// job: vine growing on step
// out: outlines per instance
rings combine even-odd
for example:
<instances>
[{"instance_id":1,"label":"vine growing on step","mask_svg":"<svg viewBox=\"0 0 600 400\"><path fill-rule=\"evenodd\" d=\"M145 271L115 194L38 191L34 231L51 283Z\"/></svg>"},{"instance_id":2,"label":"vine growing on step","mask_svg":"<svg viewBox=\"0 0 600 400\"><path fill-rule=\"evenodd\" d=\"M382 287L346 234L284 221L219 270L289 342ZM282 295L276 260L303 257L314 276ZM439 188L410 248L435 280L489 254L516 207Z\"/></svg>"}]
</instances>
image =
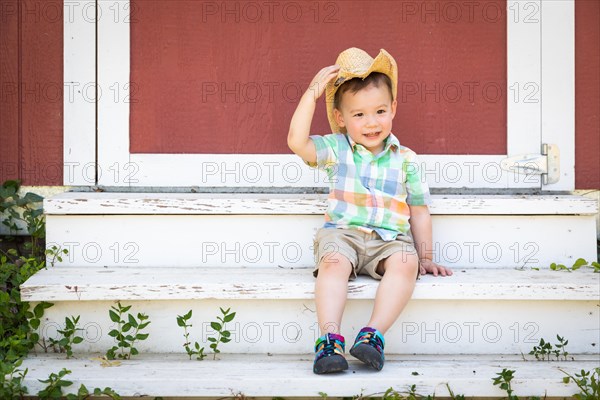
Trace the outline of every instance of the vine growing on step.
<instances>
[{"instance_id":1,"label":"vine growing on step","mask_svg":"<svg viewBox=\"0 0 600 400\"><path fill-rule=\"evenodd\" d=\"M216 359L216 355L221 352L218 347L219 343L226 343L230 341L231 332L225 329L225 324L232 321L235 318L236 312L230 312L230 307L226 310L220 308L222 316L217 316L217 320L210 323L211 328L216 331L217 337L210 337L207 339L210 343L209 347L213 350L213 359ZM192 348L188 330L193 325L189 322L192 316L192 310L189 310L186 314L176 316L177 324L184 329L184 335L185 341L183 345L190 359L195 355L197 360L202 360L207 356L204 353L204 348L198 342L194 342L194 347Z\"/></svg>"},{"instance_id":2,"label":"vine growing on step","mask_svg":"<svg viewBox=\"0 0 600 400\"><path fill-rule=\"evenodd\" d=\"M147 314L138 313L137 318L131 313L124 315L131 309L131 305L123 307L119 301L116 306L111 306L109 313L111 321L117 323L117 328L110 331L108 335L116 339L117 344L107 351L106 356L110 361L116 358L123 359L129 359L133 356L139 354L138 348L134 347L136 341L146 340L150 334L140 332L150 324Z\"/></svg>"}]
</instances>

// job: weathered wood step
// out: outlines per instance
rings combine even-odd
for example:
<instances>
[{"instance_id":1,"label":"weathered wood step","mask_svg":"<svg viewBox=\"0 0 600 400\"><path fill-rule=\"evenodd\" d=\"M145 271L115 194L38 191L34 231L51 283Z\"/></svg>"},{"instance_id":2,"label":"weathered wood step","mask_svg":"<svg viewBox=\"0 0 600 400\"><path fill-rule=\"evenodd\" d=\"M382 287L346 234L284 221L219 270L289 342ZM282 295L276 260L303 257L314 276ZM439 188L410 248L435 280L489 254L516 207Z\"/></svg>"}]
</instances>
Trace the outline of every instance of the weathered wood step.
<instances>
[{"instance_id":1,"label":"weathered wood step","mask_svg":"<svg viewBox=\"0 0 600 400\"><path fill-rule=\"evenodd\" d=\"M434 395L438 398L450 397L446 385L456 394L462 394L468 397L506 397L506 393L493 384L492 380L504 368L515 370L512 388L516 396L567 397L580 392L574 383L566 384L562 380L565 375L561 369L571 374L578 373L581 369L590 370L598 366L598 358L574 354L575 361L524 361L520 358L493 355L444 357L440 356L388 355L383 371L375 372L349 356L349 370L333 375L315 375L312 371L312 354L293 356L260 354L254 355L222 354L219 360L206 359L202 361L188 360L186 355L141 354L132 360L122 361L118 366L106 367L92 354L76 354L76 359L65 360L64 355L46 354L31 356L20 367L29 369L24 381L30 393L37 393L44 385L38 381L65 368L73 372L64 378L74 383L64 390L75 394L81 383L89 387L110 387L123 396L206 397L297 397L320 398L323 392L329 397L381 395L389 388L406 394L411 385L416 385L416 393L423 395Z\"/></svg>"},{"instance_id":2,"label":"weathered wood step","mask_svg":"<svg viewBox=\"0 0 600 400\"><path fill-rule=\"evenodd\" d=\"M260 194L244 193L240 194L206 193L151 193L89 192L69 192L60 194L44 200L44 210L47 215L90 214L112 215L125 214L191 215L214 214L323 214L326 209L326 194ZM583 214L590 215L598 212L598 204L594 199L570 195L432 195L433 203L430 207L431 215L578 215Z\"/></svg>"},{"instance_id":3,"label":"weathered wood step","mask_svg":"<svg viewBox=\"0 0 600 400\"><path fill-rule=\"evenodd\" d=\"M40 271L21 286L21 298L27 301L82 301L105 300L185 300L190 299L259 300L313 300L315 279L312 275L312 269L305 268L293 269L276 268L212 267L101 268L93 267L55 267ZM477 269L455 269L452 276L420 276L412 298L418 300L553 300L559 301L599 300L600 275L587 268L581 269L571 273L564 271L487 268ZM356 280L349 282L348 297L352 299L374 299L378 281L360 275Z\"/></svg>"},{"instance_id":4,"label":"weathered wood step","mask_svg":"<svg viewBox=\"0 0 600 400\"><path fill-rule=\"evenodd\" d=\"M113 345L114 339L107 334L114 326L107 312L119 300L132 306L132 313L145 312L152 322L147 329L151 336L139 347L145 351L166 353L181 352L182 330L176 325L176 316L193 310L191 335L203 344L213 332L209 325L219 313L219 307L230 308L237 313L234 321L228 324L233 340L227 344L231 352L250 353L301 354L311 348L318 335L314 299L314 280L310 269L202 268L121 268L111 269L59 267L42 271L22 285L22 297L29 301L48 301L55 304L46 311L40 330L42 337L58 338L57 332L64 324L65 317L81 315L84 342L76 346L81 352L104 352ZM424 276L418 282L413 297L396 323L386 335L390 354L412 352L423 354L513 354L526 353L542 338L552 340L559 334L570 340L568 352L597 353L600 318L599 300L600 274L581 270L572 272L501 269L457 269L452 277ZM372 310L377 282L366 277L360 277L349 285L349 298L342 323L342 334L352 338L368 320Z\"/></svg>"},{"instance_id":5,"label":"weathered wood step","mask_svg":"<svg viewBox=\"0 0 600 400\"><path fill-rule=\"evenodd\" d=\"M59 265L82 266L160 266L169 265L181 267L207 265L231 266L250 265L265 267L276 265L287 267L310 267L314 265L313 238L316 230L324 224L325 195L275 194L87 193L65 193L45 200L47 243L69 249L69 254ZM596 200L575 196L546 196L436 195L432 207L433 220L433 253L436 261L452 266L463 267L489 266L493 267L546 266L553 262L568 264L581 257L591 260L596 258L595 215L598 206Z\"/></svg>"}]
</instances>

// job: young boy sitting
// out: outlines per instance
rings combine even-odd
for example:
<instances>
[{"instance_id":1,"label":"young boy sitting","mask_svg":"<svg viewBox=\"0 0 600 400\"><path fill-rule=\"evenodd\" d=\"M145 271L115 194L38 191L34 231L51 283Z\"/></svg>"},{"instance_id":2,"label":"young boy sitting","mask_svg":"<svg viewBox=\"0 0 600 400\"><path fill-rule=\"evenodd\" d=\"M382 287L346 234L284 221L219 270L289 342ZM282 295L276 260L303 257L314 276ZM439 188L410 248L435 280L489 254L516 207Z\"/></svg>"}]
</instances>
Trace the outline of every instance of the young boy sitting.
<instances>
[{"instance_id":1,"label":"young boy sitting","mask_svg":"<svg viewBox=\"0 0 600 400\"><path fill-rule=\"evenodd\" d=\"M430 201L428 186L420 180L413 151L401 145L391 131L397 104L397 68L395 60L383 49L375 59L362 50L351 47L340 54L335 65L326 67L319 71L302 97L292 118L288 138L288 147L309 165L325 169L331 180L325 224L315 235L316 276L315 295L318 322L322 336L316 341L313 371L318 374L346 370L349 366L344 356L345 340L339 331L347 295L348 280L354 280L358 274L365 274L380 280L371 317L366 326L360 330L350 351L351 355L377 370L381 370L384 363L384 335L400 315L411 296L419 274L452 275L450 270L432 261L431 219L427 205ZM308 136L316 102L325 90L329 123L334 133L323 136Z\"/></svg>"}]
</instances>

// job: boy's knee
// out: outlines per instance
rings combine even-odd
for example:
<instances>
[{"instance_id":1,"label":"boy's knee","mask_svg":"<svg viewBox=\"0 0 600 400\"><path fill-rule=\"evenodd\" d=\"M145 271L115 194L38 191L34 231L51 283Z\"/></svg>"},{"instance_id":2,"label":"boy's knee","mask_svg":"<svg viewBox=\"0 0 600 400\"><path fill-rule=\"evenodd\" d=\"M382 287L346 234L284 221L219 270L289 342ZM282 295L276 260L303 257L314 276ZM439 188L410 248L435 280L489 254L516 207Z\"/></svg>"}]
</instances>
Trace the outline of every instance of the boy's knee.
<instances>
[{"instance_id":1,"label":"boy's knee","mask_svg":"<svg viewBox=\"0 0 600 400\"><path fill-rule=\"evenodd\" d=\"M380 261L379 265L377 269L379 274L388 273L401 274L409 276L415 276L419 267L418 261L418 257L415 255L408 255L400 253L395 253L381 262Z\"/></svg>"},{"instance_id":2,"label":"boy's knee","mask_svg":"<svg viewBox=\"0 0 600 400\"><path fill-rule=\"evenodd\" d=\"M322 257L318 267L319 271L326 272L338 272L343 273L350 272L352 268L352 265L349 259L345 256L339 253L328 253Z\"/></svg>"}]
</instances>

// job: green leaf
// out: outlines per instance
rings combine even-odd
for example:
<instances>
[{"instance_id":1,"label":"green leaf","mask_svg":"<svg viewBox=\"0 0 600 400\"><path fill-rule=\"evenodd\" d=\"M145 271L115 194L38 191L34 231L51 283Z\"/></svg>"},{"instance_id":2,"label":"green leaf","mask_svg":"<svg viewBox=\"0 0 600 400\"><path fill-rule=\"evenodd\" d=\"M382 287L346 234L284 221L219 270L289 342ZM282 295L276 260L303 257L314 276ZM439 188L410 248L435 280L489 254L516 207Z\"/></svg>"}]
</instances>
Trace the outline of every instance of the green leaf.
<instances>
[{"instance_id":1,"label":"green leaf","mask_svg":"<svg viewBox=\"0 0 600 400\"><path fill-rule=\"evenodd\" d=\"M234 312L230 314L225 316L224 319L225 322L231 322L235 317L236 313Z\"/></svg>"},{"instance_id":2,"label":"green leaf","mask_svg":"<svg viewBox=\"0 0 600 400\"><path fill-rule=\"evenodd\" d=\"M120 321L119 315L115 312L113 310L109 310L109 312L110 318L112 322L119 323Z\"/></svg>"},{"instance_id":3,"label":"green leaf","mask_svg":"<svg viewBox=\"0 0 600 400\"><path fill-rule=\"evenodd\" d=\"M220 341L223 343L227 343L231 341L231 339L223 337Z\"/></svg>"},{"instance_id":4,"label":"green leaf","mask_svg":"<svg viewBox=\"0 0 600 400\"><path fill-rule=\"evenodd\" d=\"M138 327L138 323L137 322L132 314L128 314L128 321L129 323L132 327L136 328Z\"/></svg>"},{"instance_id":5,"label":"green leaf","mask_svg":"<svg viewBox=\"0 0 600 400\"><path fill-rule=\"evenodd\" d=\"M190 311L184 315L183 318L183 319L187 320L191 318L192 314L192 310L188 310Z\"/></svg>"},{"instance_id":6,"label":"green leaf","mask_svg":"<svg viewBox=\"0 0 600 400\"><path fill-rule=\"evenodd\" d=\"M83 342L83 337L74 337L73 342L74 344L78 344Z\"/></svg>"},{"instance_id":7,"label":"green leaf","mask_svg":"<svg viewBox=\"0 0 600 400\"><path fill-rule=\"evenodd\" d=\"M40 320L36 318L37 319L34 319L30 320L30 325L33 330L38 329L38 328L40 324Z\"/></svg>"},{"instance_id":8,"label":"green leaf","mask_svg":"<svg viewBox=\"0 0 600 400\"><path fill-rule=\"evenodd\" d=\"M34 193L29 192L25 194L24 199L28 202L36 203L37 202L41 202L43 201L43 197Z\"/></svg>"},{"instance_id":9,"label":"green leaf","mask_svg":"<svg viewBox=\"0 0 600 400\"><path fill-rule=\"evenodd\" d=\"M151 322L152 321L150 321L143 323L139 324L138 329L141 330L148 326Z\"/></svg>"},{"instance_id":10,"label":"green leaf","mask_svg":"<svg viewBox=\"0 0 600 400\"><path fill-rule=\"evenodd\" d=\"M33 311L36 318L38 318L38 319L42 317L44 312L44 308L41 303L35 306Z\"/></svg>"},{"instance_id":11,"label":"green leaf","mask_svg":"<svg viewBox=\"0 0 600 400\"><path fill-rule=\"evenodd\" d=\"M222 329L222 325L216 322L211 322L211 325L212 329L217 330L215 331L220 331Z\"/></svg>"},{"instance_id":12,"label":"green leaf","mask_svg":"<svg viewBox=\"0 0 600 400\"><path fill-rule=\"evenodd\" d=\"M136 340L146 340L149 336L149 334L144 334L138 333L136 336Z\"/></svg>"},{"instance_id":13,"label":"green leaf","mask_svg":"<svg viewBox=\"0 0 600 400\"><path fill-rule=\"evenodd\" d=\"M575 262L572 267L573 268L575 269L588 264L588 263L585 259L581 258L578 258Z\"/></svg>"},{"instance_id":14,"label":"green leaf","mask_svg":"<svg viewBox=\"0 0 600 400\"><path fill-rule=\"evenodd\" d=\"M125 323L122 327L122 332L126 332L130 330L131 329L131 325L129 323Z\"/></svg>"},{"instance_id":15,"label":"green leaf","mask_svg":"<svg viewBox=\"0 0 600 400\"><path fill-rule=\"evenodd\" d=\"M61 387L65 387L69 386L73 384L73 382L65 380L59 380L61 381L57 382L57 385Z\"/></svg>"}]
</instances>

